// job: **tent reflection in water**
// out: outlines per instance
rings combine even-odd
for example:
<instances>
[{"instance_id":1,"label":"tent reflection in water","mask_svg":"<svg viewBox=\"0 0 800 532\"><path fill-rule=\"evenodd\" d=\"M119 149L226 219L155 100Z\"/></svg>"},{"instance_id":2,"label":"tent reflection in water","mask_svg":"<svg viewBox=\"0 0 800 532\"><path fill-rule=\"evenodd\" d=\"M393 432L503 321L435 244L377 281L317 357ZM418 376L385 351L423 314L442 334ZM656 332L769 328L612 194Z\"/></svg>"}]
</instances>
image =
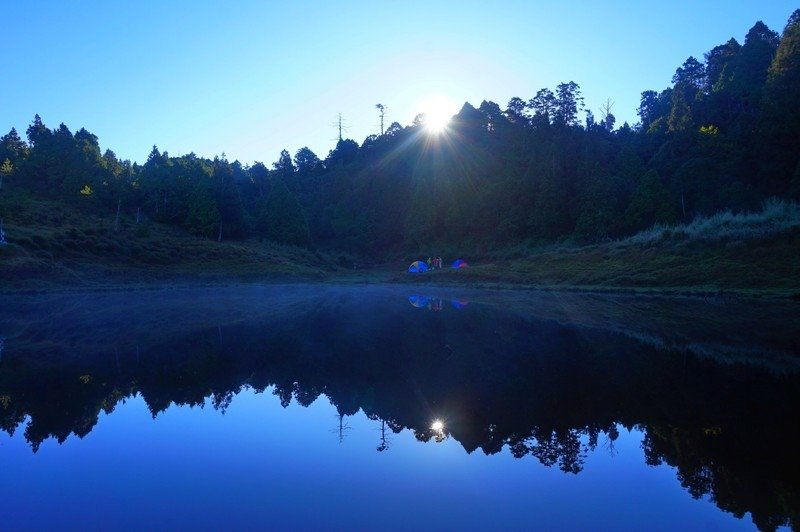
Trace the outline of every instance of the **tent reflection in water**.
<instances>
[{"instance_id":1,"label":"tent reflection in water","mask_svg":"<svg viewBox=\"0 0 800 532\"><path fill-rule=\"evenodd\" d=\"M415 261L408 267L408 272L412 273L416 273L427 272L428 268L424 261Z\"/></svg>"},{"instance_id":2,"label":"tent reflection in water","mask_svg":"<svg viewBox=\"0 0 800 532\"><path fill-rule=\"evenodd\" d=\"M452 263L451 268L457 269L460 268L464 268L468 267L468 263L462 259L457 259Z\"/></svg>"},{"instance_id":3,"label":"tent reflection in water","mask_svg":"<svg viewBox=\"0 0 800 532\"><path fill-rule=\"evenodd\" d=\"M429 299L427 297L419 295L412 295L408 297L409 301L414 307L421 308L427 307L429 303Z\"/></svg>"}]
</instances>

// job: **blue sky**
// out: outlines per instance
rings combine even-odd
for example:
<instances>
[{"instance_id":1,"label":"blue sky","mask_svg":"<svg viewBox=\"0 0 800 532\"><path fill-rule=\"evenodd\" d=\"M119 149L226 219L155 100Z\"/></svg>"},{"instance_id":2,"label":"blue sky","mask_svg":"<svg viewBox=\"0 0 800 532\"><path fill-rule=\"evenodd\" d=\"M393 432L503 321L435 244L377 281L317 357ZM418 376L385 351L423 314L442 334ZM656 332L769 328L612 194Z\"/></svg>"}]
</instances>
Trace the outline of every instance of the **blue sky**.
<instances>
[{"instance_id":1,"label":"blue sky","mask_svg":"<svg viewBox=\"0 0 800 532\"><path fill-rule=\"evenodd\" d=\"M388 120L408 125L434 95L450 101L454 113L465 100L476 106L485 98L504 106L513 95L528 100L538 89L571 80L580 84L588 107L599 114L600 105L610 97L618 121L636 121L635 110L642 90L666 88L674 71L690 55L698 56L734 36L739 42L757 19L781 33L790 13L800 5L782 0L763 2L542 2L486 1L416 2L204 2L199 0L163 2L12 2L0 8L4 22L0 50L0 132L15 126L22 135L36 112L50 128L64 122L74 131L84 126L99 137L102 148L111 148L121 157L143 162L154 143L174 156L191 152L210 157L225 152L230 160L274 162L284 147L293 154L305 145L324 158L337 136L333 125L340 111L349 127L345 134L358 142L380 129L375 103L389 107Z\"/></svg>"}]
</instances>

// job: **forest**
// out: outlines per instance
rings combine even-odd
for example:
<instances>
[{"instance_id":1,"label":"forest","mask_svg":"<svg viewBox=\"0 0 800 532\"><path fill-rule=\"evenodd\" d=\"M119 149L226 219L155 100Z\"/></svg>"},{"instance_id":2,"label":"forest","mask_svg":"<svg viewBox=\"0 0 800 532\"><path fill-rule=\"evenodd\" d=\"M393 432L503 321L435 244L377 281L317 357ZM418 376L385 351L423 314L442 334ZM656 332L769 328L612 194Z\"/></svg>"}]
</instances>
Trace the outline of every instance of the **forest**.
<instances>
[{"instance_id":1,"label":"forest","mask_svg":"<svg viewBox=\"0 0 800 532\"><path fill-rule=\"evenodd\" d=\"M740 42L733 38L709 50L701 60L690 56L675 71L670 87L642 92L637 124L616 123L610 100L601 111L585 109L580 86L572 81L509 100L504 109L496 102L465 103L441 135L427 132L423 114L410 125L393 124L359 143L342 137L323 159L305 147L292 155L284 149L273 164L231 162L223 155L210 159L191 154L174 157L154 146L144 164L119 159L111 149L101 150L98 136L82 128L73 133L65 124L50 129L37 114L23 137L14 129L0 139L0 198L13 195L14 201L0 202L0 219L13 217L14 204L38 199L61 202L88 213L145 224L168 224L208 239L231 241L254 238L316 249L342 250L360 257L388 258L430 249L469 249L478 252L524 242L535 246L554 242L593 243L623 238L657 224L689 223L696 217L730 209L733 213L754 211L769 199L800 200L800 9L793 13L781 35L758 21Z\"/></svg>"}]
</instances>

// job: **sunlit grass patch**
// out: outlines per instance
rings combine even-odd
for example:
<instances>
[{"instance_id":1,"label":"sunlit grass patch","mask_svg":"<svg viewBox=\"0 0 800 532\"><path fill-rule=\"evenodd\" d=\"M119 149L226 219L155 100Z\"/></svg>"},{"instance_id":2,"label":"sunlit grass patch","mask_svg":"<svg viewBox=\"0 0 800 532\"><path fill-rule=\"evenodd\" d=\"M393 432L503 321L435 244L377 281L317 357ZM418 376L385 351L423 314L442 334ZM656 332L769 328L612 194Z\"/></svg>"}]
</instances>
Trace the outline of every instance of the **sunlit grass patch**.
<instances>
[{"instance_id":1,"label":"sunlit grass patch","mask_svg":"<svg viewBox=\"0 0 800 532\"><path fill-rule=\"evenodd\" d=\"M698 217L690 223L673 226L657 225L620 241L622 245L638 245L669 241L675 242L697 240L745 240L762 238L785 232L800 227L800 204L772 198L764 203L761 211L750 213L734 213L730 211L724 211L708 217Z\"/></svg>"}]
</instances>

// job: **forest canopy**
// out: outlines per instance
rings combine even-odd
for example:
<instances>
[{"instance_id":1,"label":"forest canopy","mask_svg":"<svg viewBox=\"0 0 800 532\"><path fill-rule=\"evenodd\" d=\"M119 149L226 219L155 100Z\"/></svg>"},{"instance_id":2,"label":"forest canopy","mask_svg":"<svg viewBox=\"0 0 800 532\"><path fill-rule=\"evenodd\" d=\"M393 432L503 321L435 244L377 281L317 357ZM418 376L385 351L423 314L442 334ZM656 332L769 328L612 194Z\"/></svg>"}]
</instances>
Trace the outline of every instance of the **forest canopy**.
<instances>
[{"instance_id":1,"label":"forest canopy","mask_svg":"<svg viewBox=\"0 0 800 532\"><path fill-rule=\"evenodd\" d=\"M557 241L594 242L623 237L659 223L684 222L725 209L737 212L755 209L769 197L800 200L800 10L793 13L781 35L757 21L741 43L733 38L712 48L701 58L690 57L677 67L670 87L642 92L637 124L616 124L610 100L601 110L585 110L580 85L571 80L509 101L504 108L489 100L474 106L466 102L440 135L425 129L424 116L407 127L394 122L381 134L368 136L360 145L352 139L340 139L323 160L306 147L293 156L284 149L272 165L197 157L194 153L174 157L154 146L144 165L119 159L111 149L102 150L97 136L82 128L74 133L64 124L49 129L37 114L23 137L14 129L0 138L0 191L17 190L26 197L58 200L95 213L113 213L178 226L196 235L221 240L255 237L287 244L347 250L355 254L383 256L436 244L484 249L523 242L544 243Z\"/></svg>"}]
</instances>

